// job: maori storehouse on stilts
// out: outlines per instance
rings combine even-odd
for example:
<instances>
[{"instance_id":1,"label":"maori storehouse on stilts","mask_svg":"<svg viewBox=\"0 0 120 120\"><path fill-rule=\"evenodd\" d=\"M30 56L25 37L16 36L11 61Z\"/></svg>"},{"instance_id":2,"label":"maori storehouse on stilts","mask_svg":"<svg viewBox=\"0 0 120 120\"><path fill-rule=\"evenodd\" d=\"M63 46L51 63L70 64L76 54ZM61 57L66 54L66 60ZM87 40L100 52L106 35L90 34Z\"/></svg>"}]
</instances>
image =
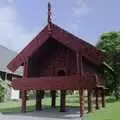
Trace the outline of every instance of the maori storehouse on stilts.
<instances>
[{"instance_id":1,"label":"maori storehouse on stilts","mask_svg":"<svg viewBox=\"0 0 120 120\"><path fill-rule=\"evenodd\" d=\"M78 90L80 95L80 115L82 118L84 111L84 90L87 89L88 91L88 112L91 112L92 109L91 96L92 91L95 91L96 99L95 104L96 102L96 109L99 109L98 96L101 96L102 103L102 107L106 106L105 105L105 99L104 95L105 81L103 75L104 70L103 69L103 62L105 58L105 54L90 44L68 32L58 26L52 22L51 17L51 5L52 4L48 3L48 23L42 31L23 49L9 64L8 67L12 72L15 72L17 68L21 67L19 66L24 66L24 74L23 78L13 79L12 84L13 88L21 90L22 96L22 112L26 112L26 101L27 91L32 90L36 90L36 110L41 110L42 105L41 101L44 89L45 90L50 90L51 92L51 107L55 107L56 105L56 91L60 89L60 112L64 112L66 107L65 105L66 91L69 90ZM101 94L99 95L99 90Z\"/></svg>"}]
</instances>

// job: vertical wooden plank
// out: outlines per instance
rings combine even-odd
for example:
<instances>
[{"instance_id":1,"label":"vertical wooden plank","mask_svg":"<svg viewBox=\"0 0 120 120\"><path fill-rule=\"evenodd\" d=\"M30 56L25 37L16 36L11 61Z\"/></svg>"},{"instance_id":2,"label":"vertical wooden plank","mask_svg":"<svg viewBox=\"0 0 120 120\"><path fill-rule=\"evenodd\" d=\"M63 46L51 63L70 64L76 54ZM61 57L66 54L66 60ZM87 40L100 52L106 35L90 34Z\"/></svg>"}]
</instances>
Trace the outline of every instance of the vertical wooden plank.
<instances>
[{"instance_id":1,"label":"vertical wooden plank","mask_svg":"<svg viewBox=\"0 0 120 120\"><path fill-rule=\"evenodd\" d=\"M55 90L51 90L51 95L52 99L51 104L51 108L55 108L56 106L56 91Z\"/></svg>"},{"instance_id":2,"label":"vertical wooden plank","mask_svg":"<svg viewBox=\"0 0 120 120\"><path fill-rule=\"evenodd\" d=\"M81 57L79 56L79 52L76 52L76 68L77 68L77 73L79 75L81 74L81 70L83 70L81 69L81 63L82 61L81 61ZM80 69L81 69L81 70Z\"/></svg>"},{"instance_id":3,"label":"vertical wooden plank","mask_svg":"<svg viewBox=\"0 0 120 120\"><path fill-rule=\"evenodd\" d=\"M57 90L51 90L51 108L55 108L56 106L56 94ZM55 62L52 62L53 75L54 77L56 75L56 71Z\"/></svg>"},{"instance_id":4,"label":"vertical wooden plank","mask_svg":"<svg viewBox=\"0 0 120 120\"><path fill-rule=\"evenodd\" d=\"M97 87L95 90L96 101L95 99L96 108L98 111L99 107L99 91Z\"/></svg>"},{"instance_id":5,"label":"vertical wooden plank","mask_svg":"<svg viewBox=\"0 0 120 120\"><path fill-rule=\"evenodd\" d=\"M89 90L88 88L88 113L92 112L92 90Z\"/></svg>"},{"instance_id":6,"label":"vertical wooden plank","mask_svg":"<svg viewBox=\"0 0 120 120\"><path fill-rule=\"evenodd\" d=\"M21 112L24 113L26 112L26 102L27 96L27 92L28 91L25 90L21 91L22 99L22 101Z\"/></svg>"},{"instance_id":7,"label":"vertical wooden plank","mask_svg":"<svg viewBox=\"0 0 120 120\"><path fill-rule=\"evenodd\" d=\"M78 57L79 63L79 67L80 71L79 69L80 73L79 73L81 76L84 75L83 66L82 58L83 60L82 54L79 54L79 59Z\"/></svg>"},{"instance_id":8,"label":"vertical wooden plank","mask_svg":"<svg viewBox=\"0 0 120 120\"><path fill-rule=\"evenodd\" d=\"M24 76L22 77L27 77L28 75L28 62L30 60L27 60L26 62L25 60L24 67Z\"/></svg>"},{"instance_id":9,"label":"vertical wooden plank","mask_svg":"<svg viewBox=\"0 0 120 120\"><path fill-rule=\"evenodd\" d=\"M79 52L76 52L76 61L77 73L79 76L80 74L82 78L83 75L83 68L82 57L82 53L81 56ZM81 120L83 120L84 112L84 89L80 89L82 90L79 90L80 102L80 114ZM79 83L78 82L78 84L79 84Z\"/></svg>"},{"instance_id":10,"label":"vertical wooden plank","mask_svg":"<svg viewBox=\"0 0 120 120\"><path fill-rule=\"evenodd\" d=\"M83 120L84 114L84 89L81 89L79 93L80 95L80 116L81 120Z\"/></svg>"},{"instance_id":11,"label":"vertical wooden plank","mask_svg":"<svg viewBox=\"0 0 120 120\"><path fill-rule=\"evenodd\" d=\"M36 90L36 111L40 111L42 108L42 101L43 95L43 91L39 90Z\"/></svg>"},{"instance_id":12,"label":"vertical wooden plank","mask_svg":"<svg viewBox=\"0 0 120 120\"><path fill-rule=\"evenodd\" d=\"M66 111L65 107L66 105L65 106L66 101L66 97L65 99L66 95L66 91L65 90L61 90L60 97L60 112L65 112Z\"/></svg>"}]
</instances>

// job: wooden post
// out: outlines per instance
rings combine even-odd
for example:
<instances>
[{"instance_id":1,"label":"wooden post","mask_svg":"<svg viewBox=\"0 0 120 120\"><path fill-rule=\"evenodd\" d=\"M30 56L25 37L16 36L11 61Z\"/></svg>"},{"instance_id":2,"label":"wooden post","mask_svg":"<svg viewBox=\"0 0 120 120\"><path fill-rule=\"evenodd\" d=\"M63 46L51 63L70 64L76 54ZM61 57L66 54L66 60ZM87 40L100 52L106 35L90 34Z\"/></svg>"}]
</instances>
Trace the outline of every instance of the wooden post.
<instances>
[{"instance_id":1,"label":"wooden post","mask_svg":"<svg viewBox=\"0 0 120 120\"><path fill-rule=\"evenodd\" d=\"M61 90L60 101L60 112L65 112L66 111L65 107L66 101L66 97L65 99L66 95L66 91L65 90Z\"/></svg>"},{"instance_id":2,"label":"wooden post","mask_svg":"<svg viewBox=\"0 0 120 120\"><path fill-rule=\"evenodd\" d=\"M105 106L105 89L102 89L101 92L102 105L103 109Z\"/></svg>"},{"instance_id":3,"label":"wooden post","mask_svg":"<svg viewBox=\"0 0 120 120\"><path fill-rule=\"evenodd\" d=\"M99 109L99 91L97 87L95 91L96 98L95 102L96 104L96 109Z\"/></svg>"},{"instance_id":4,"label":"wooden post","mask_svg":"<svg viewBox=\"0 0 120 120\"><path fill-rule=\"evenodd\" d=\"M51 102L51 108L55 108L56 106L56 92L57 91L53 90L51 92L52 101Z\"/></svg>"},{"instance_id":5,"label":"wooden post","mask_svg":"<svg viewBox=\"0 0 120 120\"><path fill-rule=\"evenodd\" d=\"M43 91L39 90L36 90L36 111L40 111L42 108L42 101L43 95Z\"/></svg>"},{"instance_id":6,"label":"wooden post","mask_svg":"<svg viewBox=\"0 0 120 120\"><path fill-rule=\"evenodd\" d=\"M82 76L81 77L82 79L83 73L83 68L82 57L82 53L80 56L78 51L77 53L76 51L76 62L77 74ZM83 120L84 112L84 89L80 89L82 90L79 90L80 102L80 114L81 120ZM79 84L79 83L78 82L78 84Z\"/></svg>"},{"instance_id":7,"label":"wooden post","mask_svg":"<svg viewBox=\"0 0 120 120\"><path fill-rule=\"evenodd\" d=\"M22 92L21 90L22 98L22 103L21 112L24 113L26 112L26 103L27 95L27 91L23 90Z\"/></svg>"},{"instance_id":8,"label":"wooden post","mask_svg":"<svg viewBox=\"0 0 120 120\"><path fill-rule=\"evenodd\" d=\"M22 101L21 112L24 113L26 112L26 105L27 95L27 91L26 90L22 90L21 92L22 96ZM28 75L28 60L24 62L24 73L23 77L27 77Z\"/></svg>"},{"instance_id":9,"label":"wooden post","mask_svg":"<svg viewBox=\"0 0 120 120\"><path fill-rule=\"evenodd\" d=\"M88 113L92 112L92 90L88 90Z\"/></svg>"},{"instance_id":10,"label":"wooden post","mask_svg":"<svg viewBox=\"0 0 120 120\"><path fill-rule=\"evenodd\" d=\"M81 120L83 120L84 110L84 90L82 88L79 93L80 95L80 116Z\"/></svg>"}]
</instances>

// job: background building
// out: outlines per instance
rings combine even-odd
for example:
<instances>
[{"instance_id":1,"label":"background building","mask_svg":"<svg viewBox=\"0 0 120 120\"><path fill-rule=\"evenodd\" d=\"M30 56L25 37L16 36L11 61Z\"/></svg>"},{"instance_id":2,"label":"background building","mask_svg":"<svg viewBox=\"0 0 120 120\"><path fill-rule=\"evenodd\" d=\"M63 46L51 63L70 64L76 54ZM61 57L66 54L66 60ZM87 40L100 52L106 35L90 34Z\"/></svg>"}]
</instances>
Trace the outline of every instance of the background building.
<instances>
[{"instance_id":1,"label":"background building","mask_svg":"<svg viewBox=\"0 0 120 120\"><path fill-rule=\"evenodd\" d=\"M0 76L1 80L7 80L11 81L13 79L11 78L21 77L22 75L22 68L20 68L14 73L13 73L10 71L9 71L7 67L6 67L9 62L17 55L17 52L16 52L5 47L1 45L0 46L0 57L1 55L0 60ZM18 90L14 90L12 87L8 86L6 93L6 96L7 98L12 100L13 99L19 99L19 91Z\"/></svg>"}]
</instances>

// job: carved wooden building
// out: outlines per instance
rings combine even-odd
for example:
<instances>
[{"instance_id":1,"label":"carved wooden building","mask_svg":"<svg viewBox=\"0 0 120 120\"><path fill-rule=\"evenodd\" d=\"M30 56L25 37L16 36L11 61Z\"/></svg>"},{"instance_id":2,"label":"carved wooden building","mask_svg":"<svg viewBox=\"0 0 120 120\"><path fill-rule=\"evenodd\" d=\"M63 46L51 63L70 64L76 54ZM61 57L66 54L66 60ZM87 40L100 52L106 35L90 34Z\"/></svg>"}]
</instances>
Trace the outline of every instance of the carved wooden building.
<instances>
[{"instance_id":1,"label":"carved wooden building","mask_svg":"<svg viewBox=\"0 0 120 120\"><path fill-rule=\"evenodd\" d=\"M52 22L50 16L50 2L48 5L48 25L29 43L9 64L8 67L13 73L19 66L24 66L24 74L23 78L21 78L13 80L12 84L15 89L18 89L22 91L22 111L25 112L26 110L26 99L27 91L30 90L36 90L36 110L40 110L41 108L41 102L43 91L44 90L51 90L52 102L51 107L55 107L56 92L57 90L61 90L60 108L60 111L65 111L65 100L66 90L79 90L80 92L80 108L81 118L83 114L83 103L84 95L83 93L84 89L88 89L88 107L90 112L91 110L91 92L92 90L96 90L96 105L98 108L98 95L97 93L100 88L102 92L102 104L104 108L104 99L105 101L104 95L105 81L103 77L103 63L105 56L105 54L90 44L68 32L64 30L58 26L53 23Z\"/></svg>"}]
</instances>

